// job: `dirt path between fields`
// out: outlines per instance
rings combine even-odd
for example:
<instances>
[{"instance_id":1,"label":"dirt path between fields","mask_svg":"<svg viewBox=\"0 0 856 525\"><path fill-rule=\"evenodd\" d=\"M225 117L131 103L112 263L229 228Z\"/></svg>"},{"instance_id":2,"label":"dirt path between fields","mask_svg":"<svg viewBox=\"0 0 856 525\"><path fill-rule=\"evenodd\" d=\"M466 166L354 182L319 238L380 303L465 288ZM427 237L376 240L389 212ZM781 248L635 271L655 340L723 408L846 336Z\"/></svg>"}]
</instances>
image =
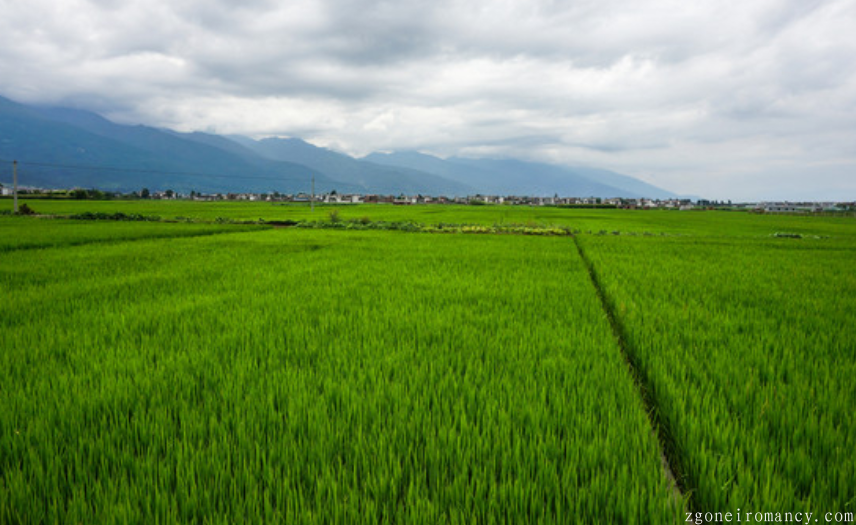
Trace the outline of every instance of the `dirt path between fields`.
<instances>
[{"instance_id":1,"label":"dirt path between fields","mask_svg":"<svg viewBox=\"0 0 856 525\"><path fill-rule=\"evenodd\" d=\"M673 457L671 463L669 457L669 451L675 451L675 446L666 446L669 442L668 434L658 416L656 405L649 394L650 390L647 379L640 373L632 351L628 346L624 333L624 329L610 304L593 265L585 253L576 236L572 240L584 264L609 322L614 336L630 373L637 387L648 417L652 433L660 447L661 464L666 478L671 489L675 504L685 501L688 508L690 502L684 498L685 489L680 483L671 466L679 458Z\"/></svg>"}]
</instances>

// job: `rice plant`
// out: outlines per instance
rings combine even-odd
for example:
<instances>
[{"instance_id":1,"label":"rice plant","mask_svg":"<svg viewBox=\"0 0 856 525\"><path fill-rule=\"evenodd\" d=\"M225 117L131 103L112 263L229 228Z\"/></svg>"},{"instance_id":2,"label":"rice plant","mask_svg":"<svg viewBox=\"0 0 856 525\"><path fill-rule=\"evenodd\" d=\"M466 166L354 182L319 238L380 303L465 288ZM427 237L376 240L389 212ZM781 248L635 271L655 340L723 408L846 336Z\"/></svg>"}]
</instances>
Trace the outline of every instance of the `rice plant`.
<instances>
[{"instance_id":1,"label":"rice plant","mask_svg":"<svg viewBox=\"0 0 856 525\"><path fill-rule=\"evenodd\" d=\"M678 523L683 504L662 473L660 445L581 261L568 239L514 236L419 235L396 232L281 229L203 237L141 240L0 253L0 331L0 523L269 523Z\"/></svg>"},{"instance_id":2,"label":"rice plant","mask_svg":"<svg viewBox=\"0 0 856 525\"><path fill-rule=\"evenodd\" d=\"M260 228L256 226L182 223L106 221L95 222L76 220L6 216L0 216L0 252L21 249L60 247L102 242L115 242L139 239L180 237L232 232Z\"/></svg>"},{"instance_id":3,"label":"rice plant","mask_svg":"<svg viewBox=\"0 0 856 525\"><path fill-rule=\"evenodd\" d=\"M737 509L853 511L856 500L856 429L852 415L856 396L854 347L856 306L856 243L852 237L832 239L776 239L620 238L589 236L578 239L596 269L638 368L646 381L676 457L685 488L691 491L696 510L733 512Z\"/></svg>"}]
</instances>

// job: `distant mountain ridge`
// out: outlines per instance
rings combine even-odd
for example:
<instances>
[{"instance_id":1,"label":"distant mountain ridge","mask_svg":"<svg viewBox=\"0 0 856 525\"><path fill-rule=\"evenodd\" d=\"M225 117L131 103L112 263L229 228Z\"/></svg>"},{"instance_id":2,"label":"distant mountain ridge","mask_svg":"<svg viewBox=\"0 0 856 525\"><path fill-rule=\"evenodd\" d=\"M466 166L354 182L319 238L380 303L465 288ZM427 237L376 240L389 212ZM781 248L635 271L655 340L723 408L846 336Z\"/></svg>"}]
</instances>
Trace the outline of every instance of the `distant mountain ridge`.
<instances>
[{"instance_id":1,"label":"distant mountain ridge","mask_svg":"<svg viewBox=\"0 0 856 525\"><path fill-rule=\"evenodd\" d=\"M245 156L177 134L145 126L126 126L113 123L93 113L74 109L29 107L1 99L0 104L0 158L21 160L22 165L19 170L21 183L32 186L64 188L77 187L95 187L106 190L131 191L145 187L189 192L193 190L211 192L264 191L291 190L308 191L311 179L314 175L320 188L331 188L336 184L324 174L294 163L275 162L259 158L249 152Z\"/></svg>"},{"instance_id":2,"label":"distant mountain ridge","mask_svg":"<svg viewBox=\"0 0 856 525\"><path fill-rule=\"evenodd\" d=\"M581 167L575 168L509 159L442 159L417 152L375 153L360 159L315 146L297 138L270 138L259 140L236 136L227 137L198 132L185 133L139 125L133 126L117 124L95 113L77 109L28 106L0 97L0 160L20 160L19 178L22 185L57 188L85 187L113 191L134 191L145 187L155 190L171 189L181 192L272 192L291 193L308 192L314 179L316 192L321 192L464 196L477 194L600 197L672 197L671 193L633 178L604 170ZM12 182L6 169L0 168L0 182Z\"/></svg>"},{"instance_id":3,"label":"distant mountain ridge","mask_svg":"<svg viewBox=\"0 0 856 525\"><path fill-rule=\"evenodd\" d=\"M436 195L438 187L444 189L440 193L452 196L461 196L476 193L477 189L469 185L432 173L403 166L383 165L359 159L318 147L296 138L268 138L257 141L244 137L231 137L236 141L265 158L280 161L287 160L311 167L324 173L331 174L337 179L350 184L372 189L373 193L386 194L417 194Z\"/></svg>"},{"instance_id":4,"label":"distant mountain ridge","mask_svg":"<svg viewBox=\"0 0 856 525\"><path fill-rule=\"evenodd\" d=\"M422 170L459 181L480 189L481 193L499 195L551 196L555 194L580 197L673 198L675 194L631 177L613 172L594 168L561 166L513 159L474 159L453 157L445 160L429 155L411 151L387 154L373 153L364 158L376 163Z\"/></svg>"}]
</instances>

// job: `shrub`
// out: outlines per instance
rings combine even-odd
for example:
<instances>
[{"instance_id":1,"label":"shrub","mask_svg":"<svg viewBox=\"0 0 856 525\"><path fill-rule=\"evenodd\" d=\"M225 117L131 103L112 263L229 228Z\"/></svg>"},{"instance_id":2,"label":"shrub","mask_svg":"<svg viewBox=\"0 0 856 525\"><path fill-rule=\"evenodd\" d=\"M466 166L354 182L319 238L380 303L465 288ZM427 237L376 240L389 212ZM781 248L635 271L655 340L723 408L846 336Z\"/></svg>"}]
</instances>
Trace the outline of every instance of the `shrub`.
<instances>
[{"instance_id":1,"label":"shrub","mask_svg":"<svg viewBox=\"0 0 856 525\"><path fill-rule=\"evenodd\" d=\"M19 208L18 213L18 215L33 215L36 213L32 208L31 209L27 203L23 203Z\"/></svg>"}]
</instances>

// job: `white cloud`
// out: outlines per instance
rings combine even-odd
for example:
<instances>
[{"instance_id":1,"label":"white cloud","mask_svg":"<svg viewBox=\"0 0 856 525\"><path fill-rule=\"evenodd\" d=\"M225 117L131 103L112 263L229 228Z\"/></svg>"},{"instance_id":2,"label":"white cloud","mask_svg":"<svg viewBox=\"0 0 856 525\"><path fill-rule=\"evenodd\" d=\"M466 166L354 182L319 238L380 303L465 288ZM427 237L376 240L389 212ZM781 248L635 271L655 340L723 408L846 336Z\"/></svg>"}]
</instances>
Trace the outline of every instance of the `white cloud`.
<instances>
[{"instance_id":1,"label":"white cloud","mask_svg":"<svg viewBox=\"0 0 856 525\"><path fill-rule=\"evenodd\" d=\"M0 0L0 94L22 101L83 106L126 122L231 133L298 136L359 155L375 150L416 149L442 154L514 156L616 169L675 191L721 198L764 198L768 192L791 198L809 194L853 199L856 130L856 4L849 0L761 0L728 5L716 1L616 0L461 2L305 0L284 3L273 1L70 0L66 2Z\"/></svg>"}]
</instances>

